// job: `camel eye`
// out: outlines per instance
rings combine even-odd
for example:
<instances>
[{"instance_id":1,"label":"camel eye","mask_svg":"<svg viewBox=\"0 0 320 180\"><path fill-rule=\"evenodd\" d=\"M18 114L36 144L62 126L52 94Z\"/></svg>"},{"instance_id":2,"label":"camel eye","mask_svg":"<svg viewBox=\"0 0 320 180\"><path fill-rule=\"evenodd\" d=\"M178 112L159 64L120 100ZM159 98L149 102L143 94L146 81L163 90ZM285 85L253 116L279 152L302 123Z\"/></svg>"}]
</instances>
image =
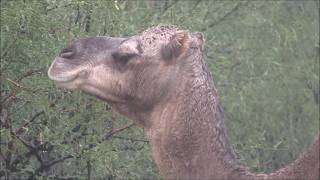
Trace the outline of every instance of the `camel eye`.
<instances>
[{"instance_id":1,"label":"camel eye","mask_svg":"<svg viewBox=\"0 0 320 180\"><path fill-rule=\"evenodd\" d=\"M122 66L126 65L129 61L130 60L136 56L138 55L134 53L123 53L115 52L111 54L113 55L112 56L116 64L120 64L118 65Z\"/></svg>"}]
</instances>

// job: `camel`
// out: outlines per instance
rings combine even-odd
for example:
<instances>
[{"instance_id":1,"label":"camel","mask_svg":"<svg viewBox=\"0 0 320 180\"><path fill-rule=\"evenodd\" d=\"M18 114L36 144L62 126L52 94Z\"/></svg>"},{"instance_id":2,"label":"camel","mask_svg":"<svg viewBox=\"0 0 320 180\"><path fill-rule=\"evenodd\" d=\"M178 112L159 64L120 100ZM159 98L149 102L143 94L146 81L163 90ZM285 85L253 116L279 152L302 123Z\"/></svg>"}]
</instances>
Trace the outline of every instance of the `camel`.
<instances>
[{"instance_id":1,"label":"camel","mask_svg":"<svg viewBox=\"0 0 320 180\"><path fill-rule=\"evenodd\" d=\"M219 97L204 57L204 48L205 40L203 34L190 32L171 25L160 25L148 29L139 34L127 38L107 37L96 37L77 40L64 50L55 58L48 71L48 75L58 86L72 90L79 90L96 97L110 104L114 110L134 121L144 129L152 147L152 155L162 175L167 179L198 179L271 180L278 179L319 180L319 134L313 145L294 162L272 173L266 174L258 174L250 172L247 167L238 162L232 146L229 141Z\"/></svg>"}]
</instances>

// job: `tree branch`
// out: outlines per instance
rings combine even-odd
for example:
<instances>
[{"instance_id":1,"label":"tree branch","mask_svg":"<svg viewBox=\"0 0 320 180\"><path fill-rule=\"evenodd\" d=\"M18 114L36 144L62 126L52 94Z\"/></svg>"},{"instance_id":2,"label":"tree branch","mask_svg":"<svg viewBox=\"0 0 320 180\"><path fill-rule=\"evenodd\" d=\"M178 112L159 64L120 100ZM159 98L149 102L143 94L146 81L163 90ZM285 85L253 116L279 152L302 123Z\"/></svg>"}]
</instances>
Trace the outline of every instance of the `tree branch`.
<instances>
[{"instance_id":1,"label":"tree branch","mask_svg":"<svg viewBox=\"0 0 320 180\"><path fill-rule=\"evenodd\" d=\"M65 156L59 159L53 161L48 164L45 164L41 166L37 169L35 170L35 174L38 174L43 171L50 168L54 165L56 164L64 161L71 158L75 158L74 157L73 155L69 155Z\"/></svg>"},{"instance_id":2,"label":"tree branch","mask_svg":"<svg viewBox=\"0 0 320 180\"><path fill-rule=\"evenodd\" d=\"M27 147L28 150L29 148L29 153L28 151L27 155L30 154L34 154L39 162L40 162L41 166L43 163L43 162L40 155L38 153L38 147L35 147L31 145L24 141L21 137L17 135L12 132L14 137L15 137L22 142L23 145Z\"/></svg>"}]
</instances>

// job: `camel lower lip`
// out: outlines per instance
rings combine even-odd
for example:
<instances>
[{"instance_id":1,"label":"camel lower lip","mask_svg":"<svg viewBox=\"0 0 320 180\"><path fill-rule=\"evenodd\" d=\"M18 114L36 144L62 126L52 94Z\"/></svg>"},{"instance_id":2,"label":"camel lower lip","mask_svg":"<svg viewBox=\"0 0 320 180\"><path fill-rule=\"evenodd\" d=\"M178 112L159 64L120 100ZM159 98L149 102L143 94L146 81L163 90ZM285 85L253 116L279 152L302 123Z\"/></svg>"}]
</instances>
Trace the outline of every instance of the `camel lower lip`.
<instances>
[{"instance_id":1,"label":"camel lower lip","mask_svg":"<svg viewBox=\"0 0 320 180\"><path fill-rule=\"evenodd\" d=\"M70 82L76 79L77 76L64 77L54 76L50 75L50 73L48 73L49 78L52 80L56 81L58 83L65 83Z\"/></svg>"},{"instance_id":2,"label":"camel lower lip","mask_svg":"<svg viewBox=\"0 0 320 180\"><path fill-rule=\"evenodd\" d=\"M55 83L57 87L61 88L72 89L70 90L75 89L70 87L68 82L63 82L59 81L61 82L57 81Z\"/></svg>"}]
</instances>

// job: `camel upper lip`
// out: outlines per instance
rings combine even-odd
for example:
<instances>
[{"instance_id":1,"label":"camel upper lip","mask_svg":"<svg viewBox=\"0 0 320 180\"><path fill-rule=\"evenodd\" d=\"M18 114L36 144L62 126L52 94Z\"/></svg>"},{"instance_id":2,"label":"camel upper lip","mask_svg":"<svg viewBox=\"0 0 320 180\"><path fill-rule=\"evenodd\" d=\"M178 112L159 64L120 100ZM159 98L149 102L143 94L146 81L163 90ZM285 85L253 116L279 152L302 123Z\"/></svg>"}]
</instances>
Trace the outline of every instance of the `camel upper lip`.
<instances>
[{"instance_id":1,"label":"camel upper lip","mask_svg":"<svg viewBox=\"0 0 320 180\"><path fill-rule=\"evenodd\" d=\"M48 77L52 80L59 82L68 82L72 81L77 78L77 73L72 73L69 71L63 70L63 68L62 64L65 64L61 61L63 61L63 59L59 57L58 56L50 66L48 70Z\"/></svg>"}]
</instances>

